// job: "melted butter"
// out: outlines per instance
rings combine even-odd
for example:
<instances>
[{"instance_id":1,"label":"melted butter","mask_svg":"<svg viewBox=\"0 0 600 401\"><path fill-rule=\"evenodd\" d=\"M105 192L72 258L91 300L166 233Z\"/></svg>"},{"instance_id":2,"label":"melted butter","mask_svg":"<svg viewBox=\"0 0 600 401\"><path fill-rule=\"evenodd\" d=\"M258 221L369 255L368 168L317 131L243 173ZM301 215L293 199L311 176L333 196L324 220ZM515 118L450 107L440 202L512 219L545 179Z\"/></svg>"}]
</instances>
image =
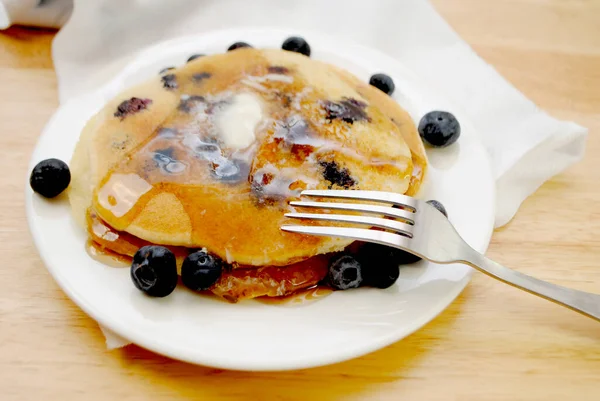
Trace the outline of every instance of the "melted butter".
<instances>
[{"instance_id":1,"label":"melted butter","mask_svg":"<svg viewBox=\"0 0 600 401\"><path fill-rule=\"evenodd\" d=\"M258 124L263 118L262 106L258 98L254 95L247 93L242 93L232 97L230 102L217 112L215 119L215 124L219 133L219 138L223 141L224 145L232 149L242 149L248 147L256 140L255 129Z\"/></svg>"}]
</instances>

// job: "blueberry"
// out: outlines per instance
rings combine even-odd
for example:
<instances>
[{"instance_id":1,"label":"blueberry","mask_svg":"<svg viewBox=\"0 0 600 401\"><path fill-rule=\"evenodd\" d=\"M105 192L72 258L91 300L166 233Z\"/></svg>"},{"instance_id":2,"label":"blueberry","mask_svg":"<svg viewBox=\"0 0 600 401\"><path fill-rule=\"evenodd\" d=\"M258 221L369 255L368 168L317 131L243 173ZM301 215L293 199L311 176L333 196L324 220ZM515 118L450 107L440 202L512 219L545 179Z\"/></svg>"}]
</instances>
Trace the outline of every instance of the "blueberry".
<instances>
[{"instance_id":1,"label":"blueberry","mask_svg":"<svg viewBox=\"0 0 600 401\"><path fill-rule=\"evenodd\" d=\"M334 288L338 290L344 290L359 287L363 281L361 264L357 259L350 255L345 255L333 260L329 267L328 276L328 283Z\"/></svg>"},{"instance_id":2,"label":"blueberry","mask_svg":"<svg viewBox=\"0 0 600 401\"><path fill-rule=\"evenodd\" d=\"M194 54L190 56L187 60L187 62L190 62L198 58L206 56L203 54Z\"/></svg>"},{"instance_id":3,"label":"blueberry","mask_svg":"<svg viewBox=\"0 0 600 401\"><path fill-rule=\"evenodd\" d=\"M203 96L193 95L181 100L179 105L178 106L178 110L188 113L195 107L199 104L205 101L205 99Z\"/></svg>"},{"instance_id":4,"label":"blueberry","mask_svg":"<svg viewBox=\"0 0 600 401\"><path fill-rule=\"evenodd\" d=\"M161 80L165 89L176 89L178 86L177 80L175 74L168 74L161 77Z\"/></svg>"},{"instance_id":5,"label":"blueberry","mask_svg":"<svg viewBox=\"0 0 600 401\"><path fill-rule=\"evenodd\" d=\"M323 101L322 105L325 110L327 119L331 121L335 119L339 119L351 124L357 121L366 121L370 122L371 118L367 114L365 110L367 106L366 103L356 99L350 98L346 98L336 102L328 100Z\"/></svg>"},{"instance_id":6,"label":"blueberry","mask_svg":"<svg viewBox=\"0 0 600 401\"><path fill-rule=\"evenodd\" d=\"M309 45L306 40L300 37L288 37L282 45L282 49L288 51L296 52L302 54L306 56L310 56L311 50Z\"/></svg>"},{"instance_id":7,"label":"blueberry","mask_svg":"<svg viewBox=\"0 0 600 401\"><path fill-rule=\"evenodd\" d=\"M159 71L159 75L161 75L171 70L175 69L175 67L171 67L173 66L170 67L166 67L162 69Z\"/></svg>"},{"instance_id":8,"label":"blueberry","mask_svg":"<svg viewBox=\"0 0 600 401\"><path fill-rule=\"evenodd\" d=\"M232 160L223 158L218 162L220 164L212 163L212 173L215 178L223 182L232 184L247 180L250 172L250 165L243 161L234 159Z\"/></svg>"},{"instance_id":9,"label":"blueberry","mask_svg":"<svg viewBox=\"0 0 600 401\"><path fill-rule=\"evenodd\" d=\"M360 250L357 257L362 261L363 269L364 285L384 289L389 287L397 281L400 271L399 266L402 264L408 264L416 262L421 259L407 252L394 248L372 243L366 243Z\"/></svg>"},{"instance_id":10,"label":"blueberry","mask_svg":"<svg viewBox=\"0 0 600 401\"><path fill-rule=\"evenodd\" d=\"M448 217L447 211L442 203L436 200L430 200L426 202L434 207L439 211L446 217Z\"/></svg>"},{"instance_id":11,"label":"blueberry","mask_svg":"<svg viewBox=\"0 0 600 401\"><path fill-rule=\"evenodd\" d=\"M385 289L390 287L396 282L398 278L400 273L400 269L399 265L390 263L385 265L377 266L372 266L369 274L365 273L365 284L373 287L381 289Z\"/></svg>"},{"instance_id":12,"label":"blueberry","mask_svg":"<svg viewBox=\"0 0 600 401\"><path fill-rule=\"evenodd\" d=\"M30 176L30 186L35 192L47 198L54 198L65 190L69 185L71 178L70 171L68 165L64 162L54 158L53 158L40 161L33 169Z\"/></svg>"},{"instance_id":13,"label":"blueberry","mask_svg":"<svg viewBox=\"0 0 600 401\"><path fill-rule=\"evenodd\" d=\"M322 161L318 163L322 170L323 178L327 181L331 183L330 187L337 185L344 188L350 188L356 184L356 182L351 176L347 168L342 168L334 161Z\"/></svg>"},{"instance_id":14,"label":"blueberry","mask_svg":"<svg viewBox=\"0 0 600 401\"><path fill-rule=\"evenodd\" d=\"M130 272L131 278L136 288L150 296L157 297L165 297L173 292L177 284L178 277L175 256L170 250L162 246L148 245L139 249L134 256Z\"/></svg>"},{"instance_id":15,"label":"blueberry","mask_svg":"<svg viewBox=\"0 0 600 401\"><path fill-rule=\"evenodd\" d=\"M446 147L456 142L460 136L461 129L458 121L451 113L442 111L432 111L423 116L419 124L418 130L421 137L424 141L433 147Z\"/></svg>"},{"instance_id":16,"label":"blueberry","mask_svg":"<svg viewBox=\"0 0 600 401\"><path fill-rule=\"evenodd\" d=\"M201 73L197 73L192 76L192 79L196 82L200 82L211 77L212 75L212 74L207 72L203 72Z\"/></svg>"},{"instance_id":17,"label":"blueberry","mask_svg":"<svg viewBox=\"0 0 600 401\"><path fill-rule=\"evenodd\" d=\"M129 115L135 114L143 110L147 109L150 104L152 104L152 100L147 98L141 98L133 97L120 103L116 111L113 115L123 120Z\"/></svg>"},{"instance_id":18,"label":"blueberry","mask_svg":"<svg viewBox=\"0 0 600 401\"><path fill-rule=\"evenodd\" d=\"M369 83L370 85L375 87L379 89L383 92L389 95L392 95L395 89L395 85L391 77L382 73L378 73L371 76Z\"/></svg>"},{"instance_id":19,"label":"blueberry","mask_svg":"<svg viewBox=\"0 0 600 401\"><path fill-rule=\"evenodd\" d=\"M214 255L212 255L205 251L201 250L188 255L184 261L182 267L181 275L183 284L187 287L194 291L207 290L218 280L222 273L223 263L221 259Z\"/></svg>"},{"instance_id":20,"label":"blueberry","mask_svg":"<svg viewBox=\"0 0 600 401\"><path fill-rule=\"evenodd\" d=\"M270 66L268 67L268 71L269 73L278 74L287 74L289 73L289 69L287 67L281 66Z\"/></svg>"},{"instance_id":21,"label":"blueberry","mask_svg":"<svg viewBox=\"0 0 600 401\"><path fill-rule=\"evenodd\" d=\"M251 48L252 46L247 43L243 42L236 42L230 46L227 50L227 51L231 51L240 48Z\"/></svg>"},{"instance_id":22,"label":"blueberry","mask_svg":"<svg viewBox=\"0 0 600 401\"><path fill-rule=\"evenodd\" d=\"M366 267L369 267L369 270L374 270L370 267L374 265L375 273L373 274L377 274L377 270L384 272L387 268L378 268L378 266L396 266L412 264L421 260L421 258L408 252L396 248L378 244L370 243L366 243L361 249L359 253L359 258L365 265L365 276L371 276Z\"/></svg>"}]
</instances>

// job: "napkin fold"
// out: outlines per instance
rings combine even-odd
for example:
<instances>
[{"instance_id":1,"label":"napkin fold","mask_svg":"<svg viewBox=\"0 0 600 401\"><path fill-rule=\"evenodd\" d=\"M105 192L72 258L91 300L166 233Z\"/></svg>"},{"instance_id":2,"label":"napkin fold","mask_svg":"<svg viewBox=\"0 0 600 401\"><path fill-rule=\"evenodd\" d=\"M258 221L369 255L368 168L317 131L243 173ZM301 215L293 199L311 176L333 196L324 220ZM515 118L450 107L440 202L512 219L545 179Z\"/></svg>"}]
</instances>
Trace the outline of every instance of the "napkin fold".
<instances>
[{"instance_id":1,"label":"napkin fold","mask_svg":"<svg viewBox=\"0 0 600 401\"><path fill-rule=\"evenodd\" d=\"M582 158L584 151L587 129L574 123L556 120L538 108L479 57L444 21L427 0L305 0L301 2L289 0L142 0L100 0L93 2L76 0L72 17L53 41L53 58L59 84L59 94L61 103L95 88L106 82L140 50L159 41L196 33L235 27L274 27L322 32L378 49L397 59L429 83L447 99L458 106L473 125L489 155L496 180L496 227L504 225L513 217L523 200L535 191L542 183ZM120 347L129 342L104 329L108 349Z\"/></svg>"}]
</instances>

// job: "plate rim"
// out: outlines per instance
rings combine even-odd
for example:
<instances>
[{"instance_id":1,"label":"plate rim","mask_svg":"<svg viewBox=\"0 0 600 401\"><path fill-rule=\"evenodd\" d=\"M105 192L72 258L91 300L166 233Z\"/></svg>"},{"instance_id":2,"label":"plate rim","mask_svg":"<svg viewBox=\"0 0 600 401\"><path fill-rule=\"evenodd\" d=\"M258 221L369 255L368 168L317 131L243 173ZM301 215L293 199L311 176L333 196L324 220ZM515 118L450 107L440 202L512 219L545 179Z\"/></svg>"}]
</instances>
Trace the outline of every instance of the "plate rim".
<instances>
[{"instance_id":1,"label":"plate rim","mask_svg":"<svg viewBox=\"0 0 600 401\"><path fill-rule=\"evenodd\" d=\"M453 302L469 283L473 270L468 271L462 279L430 308L428 314L422 314L411 326L404 326L403 330L391 331L389 335L380 337L378 341L373 341L359 350L353 350L342 352L316 360L312 357L306 359L297 358L291 363L274 366L268 362L245 364L226 358L205 358L201 361L173 345L142 336L131 335L123 325L97 311L93 304L79 295L77 291L68 284L66 279L59 269L53 268L46 255L41 252L40 233L35 223L35 214L33 210L31 191L28 183L25 188L25 202L28 225L35 245L46 268L64 293L83 311L100 325L107 328L123 338L155 353L185 362L218 368L251 371L282 371L317 367L337 363L365 355L388 346L419 330L425 325L434 319ZM35 145L29 164L29 172L36 162L35 158L42 139L49 134L51 128L58 116L83 99L98 97L125 76L140 60L144 54L156 52L156 50L173 43L183 42L192 38L218 36L225 34L248 35L259 33L272 33L293 35L314 36L334 40L335 36L307 30L287 30L279 28L249 28L221 29L198 34L182 36L156 43L141 50L133 56L114 78L89 93L73 98L58 107L46 124ZM398 60L377 49L364 46L342 38L345 48L366 53L373 53L392 61L413 77L419 77ZM495 200L495 185L489 155L485 154L483 158L485 162L486 175L490 178L489 187L491 198ZM485 246L478 251L484 253L489 245L494 228L493 219L496 204L491 204L492 214L484 240ZM486 150L477 135L469 139L476 143L481 149ZM472 132L476 132L469 120L464 124L469 126ZM419 86L430 87L419 80Z\"/></svg>"}]
</instances>

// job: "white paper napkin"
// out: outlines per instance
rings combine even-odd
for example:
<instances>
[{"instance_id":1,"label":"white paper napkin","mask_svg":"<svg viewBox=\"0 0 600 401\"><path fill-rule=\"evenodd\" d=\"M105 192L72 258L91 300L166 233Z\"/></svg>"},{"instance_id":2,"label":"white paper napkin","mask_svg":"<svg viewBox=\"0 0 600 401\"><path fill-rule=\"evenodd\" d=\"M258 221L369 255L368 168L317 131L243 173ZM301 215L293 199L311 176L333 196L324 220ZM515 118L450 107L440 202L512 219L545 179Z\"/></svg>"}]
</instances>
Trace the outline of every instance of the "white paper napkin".
<instances>
[{"instance_id":1,"label":"white paper napkin","mask_svg":"<svg viewBox=\"0 0 600 401\"><path fill-rule=\"evenodd\" d=\"M60 102L95 88L105 82L139 50L156 42L184 35L234 27L275 27L323 32L379 49L396 58L427 81L449 100L461 107L474 126L489 153L497 183L497 203L496 226L504 225L513 217L523 200L532 193L545 181L583 157L587 129L570 122L556 120L540 110L474 53L470 47L455 33L426 0L303 0L170 0L98 0L94 2L76 0L74 14L54 40L53 55L59 83ZM127 341L103 329L109 349L126 345Z\"/></svg>"}]
</instances>

